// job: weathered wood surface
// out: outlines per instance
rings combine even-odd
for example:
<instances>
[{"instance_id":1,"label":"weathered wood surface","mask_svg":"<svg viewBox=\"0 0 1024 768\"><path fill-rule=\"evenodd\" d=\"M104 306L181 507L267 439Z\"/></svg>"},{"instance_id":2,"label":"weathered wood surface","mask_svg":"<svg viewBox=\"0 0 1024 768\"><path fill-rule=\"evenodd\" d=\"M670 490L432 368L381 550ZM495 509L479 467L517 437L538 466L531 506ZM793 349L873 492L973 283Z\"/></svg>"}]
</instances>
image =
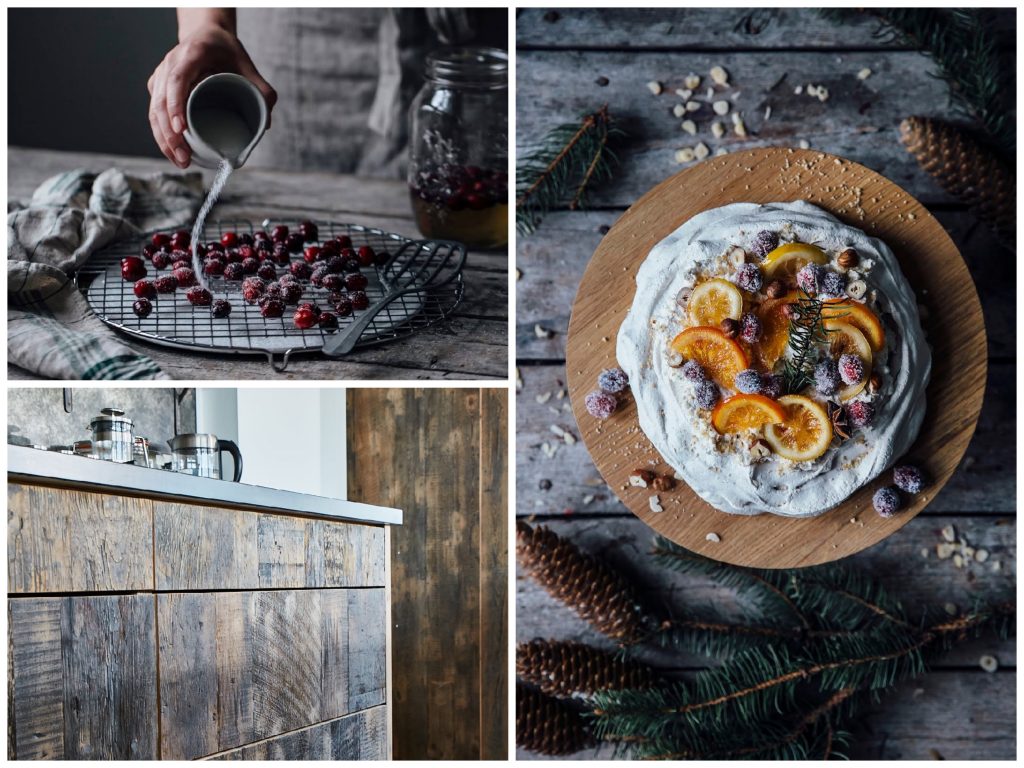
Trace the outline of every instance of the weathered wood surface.
<instances>
[{"instance_id":1,"label":"weathered wood surface","mask_svg":"<svg viewBox=\"0 0 1024 768\"><path fill-rule=\"evenodd\" d=\"M264 357L183 353L132 339L128 345L150 356L170 377L188 379L370 379L503 378L507 376L508 320L508 257L505 251L471 252L465 270L465 298L446 328L439 326L407 339L356 352L341 362L314 355L294 357L285 374L276 374ZM311 216L367 225L418 238L410 208L407 187L403 182L315 173L290 173L243 168L233 177L211 219L243 219L259 222L268 217L289 220ZM115 166L139 174L174 171L165 160L8 148L8 198L27 202L37 185L53 174L75 168L102 170ZM9 379L33 378L28 372L8 365ZM212 174L202 171L208 184Z\"/></svg>"},{"instance_id":2,"label":"weathered wood surface","mask_svg":"<svg viewBox=\"0 0 1024 768\"><path fill-rule=\"evenodd\" d=\"M327 722L318 724L217 755L209 759L223 760L386 760L386 728L387 706L378 706Z\"/></svg>"},{"instance_id":3,"label":"weathered wood surface","mask_svg":"<svg viewBox=\"0 0 1024 768\"><path fill-rule=\"evenodd\" d=\"M152 538L152 505L148 500L16 484L8 484L8 588L10 593L45 593L152 589L153 583Z\"/></svg>"},{"instance_id":4,"label":"weathered wood surface","mask_svg":"<svg viewBox=\"0 0 1024 768\"><path fill-rule=\"evenodd\" d=\"M164 502L153 502L156 550L155 561L157 590L221 589L257 589L382 586L384 582L385 553L383 528L374 526Z\"/></svg>"},{"instance_id":5,"label":"weathered wood surface","mask_svg":"<svg viewBox=\"0 0 1024 768\"><path fill-rule=\"evenodd\" d=\"M159 594L158 601L160 644L161 758L187 759L209 755L384 703L384 589L304 590Z\"/></svg>"},{"instance_id":6,"label":"weathered wood surface","mask_svg":"<svg viewBox=\"0 0 1024 768\"><path fill-rule=\"evenodd\" d=\"M10 598L9 606L13 629L12 656L15 695L14 708L16 723L15 746L18 758L108 759L152 759L157 756L156 645L153 599L150 595L114 595L53 598Z\"/></svg>"},{"instance_id":7,"label":"weathered wood surface","mask_svg":"<svg viewBox=\"0 0 1024 768\"><path fill-rule=\"evenodd\" d=\"M481 665L498 654L498 648L481 649L481 641L505 644L492 627L483 628L482 621L494 619L493 610L482 605L481 570L486 562L504 562L505 539L495 536L484 537L483 515L495 512L491 504L481 504L482 474L482 440L501 430L500 419L491 419L492 409L481 407L481 393L476 389L348 390L349 460L349 493L367 502L401 506L405 514L402 526L391 528L394 694L394 758L477 759L506 757L503 749L497 754L486 753L480 722L485 713L500 712L505 719L504 692L482 695L504 671ZM406 483L393 482L396 477L414 479Z\"/></svg>"}]
</instances>

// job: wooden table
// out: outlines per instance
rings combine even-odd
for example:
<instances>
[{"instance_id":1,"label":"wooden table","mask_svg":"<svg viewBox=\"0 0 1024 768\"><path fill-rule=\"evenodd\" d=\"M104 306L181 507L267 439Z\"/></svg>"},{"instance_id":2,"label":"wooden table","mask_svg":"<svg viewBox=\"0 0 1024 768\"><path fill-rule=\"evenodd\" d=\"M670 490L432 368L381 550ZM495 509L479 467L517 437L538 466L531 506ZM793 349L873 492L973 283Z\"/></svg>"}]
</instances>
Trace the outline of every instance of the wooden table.
<instances>
[{"instance_id":1,"label":"wooden table","mask_svg":"<svg viewBox=\"0 0 1024 768\"><path fill-rule=\"evenodd\" d=\"M471 252L465 268L465 298L446 329L439 326L395 342L355 352L343 361L312 355L295 357L284 374L276 374L264 357L187 353L123 337L130 347L151 357L170 377L182 379L502 379L508 376L508 260L506 251ZM411 212L407 188L403 182L318 173L298 173L243 169L233 176L210 218L238 218L260 221L268 216L289 219L311 217L366 225L419 238ZM8 148L8 199L26 202L40 182L56 173L78 167L99 171L115 166L138 175L175 170L165 160L16 148ZM8 374L11 379L37 378L29 372L9 365ZM204 180L208 186L213 172L203 170Z\"/></svg>"},{"instance_id":2,"label":"wooden table","mask_svg":"<svg viewBox=\"0 0 1024 768\"><path fill-rule=\"evenodd\" d=\"M681 168L672 161L675 150L703 140L713 149L809 143L812 147L845 156L885 174L927 205L959 245L982 297L989 340L990 369L983 413L967 456L945 489L925 511L892 538L846 561L850 566L872 572L910 605L961 605L1015 583L1015 285L1014 254L1000 247L982 224L929 178L897 141L897 123L908 114L948 115L945 84L928 76L930 62L915 51L881 45L870 36L870 24L836 27L805 10L564 10L520 9L517 24L517 141L521 144L606 102L631 136L619 152L622 163L612 182L600 188L587 212L554 211L535 235L518 240L516 357L522 384L517 400L517 514L548 525L590 551L601 553L635 580L645 597L678 605L728 598L707 585L662 572L645 556L654 533L630 514L600 478L581 442L565 445L550 431L553 424L579 435L563 393L565 332L578 281L602 234L640 194ZM864 718L849 755L861 759L1012 758L1015 754L1015 643L982 639L961 645L924 677L908 683ZM669 110L678 99L652 96L645 83L659 79L671 93L691 71L704 77L716 63L729 70L750 135L713 140L704 117L701 136L687 136ZM517 640L546 637L609 644L520 572L517 579ZM934 548L947 524L990 552L1000 566L957 570L950 560L938 561ZM708 664L704 657L660 653L651 660L688 676ZM796 84L824 84L831 93L827 103L794 94ZM999 671L991 675L978 668L979 656L990 653L999 659ZM541 448L544 442L559 448L550 459ZM855 75L866 66L873 74L863 82Z\"/></svg>"}]
</instances>

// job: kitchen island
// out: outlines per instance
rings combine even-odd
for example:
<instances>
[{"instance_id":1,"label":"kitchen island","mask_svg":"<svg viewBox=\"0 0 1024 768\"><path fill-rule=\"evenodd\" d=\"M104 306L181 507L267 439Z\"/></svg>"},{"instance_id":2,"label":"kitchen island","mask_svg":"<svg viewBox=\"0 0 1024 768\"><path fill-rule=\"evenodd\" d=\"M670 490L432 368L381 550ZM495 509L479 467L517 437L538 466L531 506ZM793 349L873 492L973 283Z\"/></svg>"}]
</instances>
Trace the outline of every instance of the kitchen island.
<instances>
[{"instance_id":1,"label":"kitchen island","mask_svg":"<svg viewBox=\"0 0 1024 768\"><path fill-rule=\"evenodd\" d=\"M12 759L387 759L390 755L390 598L389 525L402 523L400 510L8 446L8 756Z\"/></svg>"}]
</instances>

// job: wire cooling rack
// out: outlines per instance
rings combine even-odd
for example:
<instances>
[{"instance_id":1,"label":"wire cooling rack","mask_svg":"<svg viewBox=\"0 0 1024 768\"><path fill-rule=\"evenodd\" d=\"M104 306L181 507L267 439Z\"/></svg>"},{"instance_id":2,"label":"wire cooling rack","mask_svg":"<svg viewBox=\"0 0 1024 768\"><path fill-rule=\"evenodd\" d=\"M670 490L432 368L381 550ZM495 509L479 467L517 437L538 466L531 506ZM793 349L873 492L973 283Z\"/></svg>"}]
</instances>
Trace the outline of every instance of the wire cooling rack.
<instances>
[{"instance_id":1,"label":"wire cooling rack","mask_svg":"<svg viewBox=\"0 0 1024 768\"><path fill-rule=\"evenodd\" d=\"M338 318L339 328L301 330L293 326L291 306L281 318L263 318L257 305L249 305L242 299L241 282L224 281L223 277L205 277L215 299L227 299L233 307L228 318L214 318L208 307L195 307L187 301L184 288L152 300L153 311L148 318L138 318L131 308L136 299L132 283L121 278L120 263L125 256L141 254L142 246L150 240L148 235L116 243L96 253L78 273L77 282L95 312L105 323L126 334L161 345L188 351L264 355L276 371L283 373L294 353L319 353L328 335L342 331L361 314ZM460 260L453 260L460 265L446 284L401 296L384 308L361 334L356 350L406 337L446 320L462 300L464 289ZM440 241L419 241L420 248L399 248L411 239L376 229L332 222L317 222L320 242L339 235L349 235L355 249L368 244L377 253L386 252L392 255L387 265L362 268L369 284L365 290L371 306L385 294L389 276L398 272L404 264L427 252L464 250L460 244ZM244 220L208 222L201 242L218 241L224 232L254 233L253 223ZM329 292L301 279L304 292L301 302L313 302L330 312ZM170 269L158 271L147 261L148 279L170 273ZM261 230L278 223L296 227L296 222L265 222Z\"/></svg>"}]
</instances>

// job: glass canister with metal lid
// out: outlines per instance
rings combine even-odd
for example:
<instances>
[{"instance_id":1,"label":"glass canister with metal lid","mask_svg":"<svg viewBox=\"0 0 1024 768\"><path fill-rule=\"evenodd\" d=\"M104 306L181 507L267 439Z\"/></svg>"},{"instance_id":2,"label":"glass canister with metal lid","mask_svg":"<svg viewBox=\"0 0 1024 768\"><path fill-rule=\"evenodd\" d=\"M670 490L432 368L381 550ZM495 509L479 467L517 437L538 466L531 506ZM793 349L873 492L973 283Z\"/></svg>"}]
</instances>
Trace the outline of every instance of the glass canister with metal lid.
<instances>
[{"instance_id":1,"label":"glass canister with metal lid","mask_svg":"<svg viewBox=\"0 0 1024 768\"><path fill-rule=\"evenodd\" d=\"M243 467L241 454L236 444L229 440L222 440L211 434L192 433L179 435L168 441L172 454L172 471L208 478L221 479L221 452L227 452L232 456L234 467L233 482L239 482Z\"/></svg>"},{"instance_id":2,"label":"glass canister with metal lid","mask_svg":"<svg viewBox=\"0 0 1024 768\"><path fill-rule=\"evenodd\" d=\"M131 463L133 459L134 440L133 435L133 421L125 415L125 411L115 408L104 408L90 423L90 428L92 432L92 453L98 459L122 463Z\"/></svg>"},{"instance_id":3,"label":"glass canister with metal lid","mask_svg":"<svg viewBox=\"0 0 1024 768\"><path fill-rule=\"evenodd\" d=\"M506 244L508 237L508 188L507 165L508 124L507 103L508 56L504 50L490 48L446 48L432 53L427 60L426 82L412 104L410 114L410 136L409 181L412 203L418 227L425 237L458 241L474 248L497 248Z\"/></svg>"}]
</instances>

